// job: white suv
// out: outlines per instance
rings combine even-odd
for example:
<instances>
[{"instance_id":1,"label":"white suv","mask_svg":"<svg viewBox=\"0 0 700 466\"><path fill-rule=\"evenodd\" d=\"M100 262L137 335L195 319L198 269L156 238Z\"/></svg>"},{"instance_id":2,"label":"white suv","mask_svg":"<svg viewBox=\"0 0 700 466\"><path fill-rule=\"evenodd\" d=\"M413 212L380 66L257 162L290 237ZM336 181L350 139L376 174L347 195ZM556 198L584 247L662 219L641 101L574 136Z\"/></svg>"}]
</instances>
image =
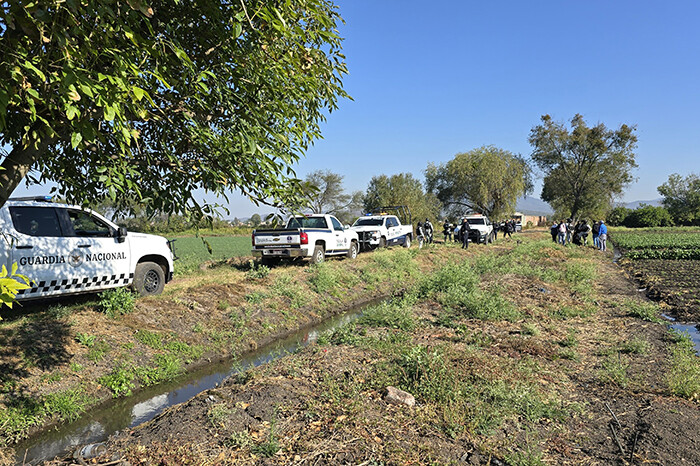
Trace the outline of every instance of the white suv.
<instances>
[{"instance_id":1,"label":"white suv","mask_svg":"<svg viewBox=\"0 0 700 466\"><path fill-rule=\"evenodd\" d=\"M0 209L0 231L3 237L0 241L0 262L10 270L14 262L18 265L17 273L24 275L32 281L31 288L20 291L16 299L21 300L96 291L130 285L142 295L152 295L161 293L165 284L173 278L173 255L168 240L160 236L138 233L128 233L125 227L119 227L95 212L75 206L54 203L44 198L23 198L9 201Z\"/></svg>"}]
</instances>

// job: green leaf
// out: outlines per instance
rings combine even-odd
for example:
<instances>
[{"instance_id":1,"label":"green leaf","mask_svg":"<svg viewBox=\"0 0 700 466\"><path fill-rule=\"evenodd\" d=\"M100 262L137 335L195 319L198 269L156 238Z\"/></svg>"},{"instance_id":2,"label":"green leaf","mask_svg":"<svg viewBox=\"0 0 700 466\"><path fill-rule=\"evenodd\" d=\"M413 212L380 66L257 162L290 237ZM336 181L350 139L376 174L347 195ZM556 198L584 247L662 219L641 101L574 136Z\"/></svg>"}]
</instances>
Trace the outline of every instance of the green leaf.
<instances>
[{"instance_id":1,"label":"green leaf","mask_svg":"<svg viewBox=\"0 0 700 466\"><path fill-rule=\"evenodd\" d=\"M80 113L79 109L73 106L69 106L66 110L66 116L69 120L73 120L75 117L80 115Z\"/></svg>"},{"instance_id":2,"label":"green leaf","mask_svg":"<svg viewBox=\"0 0 700 466\"><path fill-rule=\"evenodd\" d=\"M81 142L82 140L82 134L78 132L74 132L71 136L71 145L74 150Z\"/></svg>"},{"instance_id":3,"label":"green leaf","mask_svg":"<svg viewBox=\"0 0 700 466\"><path fill-rule=\"evenodd\" d=\"M108 105L107 104L104 108L104 117L106 121L113 121L115 118L115 109Z\"/></svg>"}]
</instances>

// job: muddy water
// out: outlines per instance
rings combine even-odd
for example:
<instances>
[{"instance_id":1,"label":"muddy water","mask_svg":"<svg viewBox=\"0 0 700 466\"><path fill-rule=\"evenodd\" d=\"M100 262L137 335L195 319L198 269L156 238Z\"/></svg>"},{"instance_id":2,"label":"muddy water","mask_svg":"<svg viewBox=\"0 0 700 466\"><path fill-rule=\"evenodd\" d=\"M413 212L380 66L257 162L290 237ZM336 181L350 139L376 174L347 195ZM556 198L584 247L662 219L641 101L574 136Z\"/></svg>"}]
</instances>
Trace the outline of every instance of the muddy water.
<instances>
[{"instance_id":1,"label":"muddy water","mask_svg":"<svg viewBox=\"0 0 700 466\"><path fill-rule=\"evenodd\" d=\"M359 317L363 311L357 309L342 315L331 318L315 326L303 329L285 339L279 340L248 354L234 362L228 361L210 365L198 371L192 372L171 383L145 389L128 398L116 400L85 414L78 420L40 434L16 446L17 464L36 464L42 461L73 452L77 446L103 441L110 435L121 430L137 426L152 419L168 407L187 401L203 391L216 387L225 379L253 367L272 361L306 346L316 341L320 333L339 327Z\"/></svg>"},{"instance_id":2,"label":"muddy water","mask_svg":"<svg viewBox=\"0 0 700 466\"><path fill-rule=\"evenodd\" d=\"M675 330L680 333L685 333L689 335L692 342L693 342L695 349L697 355L700 356L700 323L676 323L674 318L666 314L662 314L663 317L670 321L669 327Z\"/></svg>"}]
</instances>

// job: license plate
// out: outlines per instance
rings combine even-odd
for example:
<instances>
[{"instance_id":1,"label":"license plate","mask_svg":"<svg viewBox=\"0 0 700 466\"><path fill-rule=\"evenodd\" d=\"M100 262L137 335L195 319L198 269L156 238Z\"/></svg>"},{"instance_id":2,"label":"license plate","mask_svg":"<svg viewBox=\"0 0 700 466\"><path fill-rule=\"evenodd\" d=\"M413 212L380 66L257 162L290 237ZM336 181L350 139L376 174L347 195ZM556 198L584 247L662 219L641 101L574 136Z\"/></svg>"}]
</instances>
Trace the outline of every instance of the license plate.
<instances>
[{"instance_id":1,"label":"license plate","mask_svg":"<svg viewBox=\"0 0 700 466\"><path fill-rule=\"evenodd\" d=\"M265 254L270 255L283 255L285 251L281 250L265 250Z\"/></svg>"}]
</instances>

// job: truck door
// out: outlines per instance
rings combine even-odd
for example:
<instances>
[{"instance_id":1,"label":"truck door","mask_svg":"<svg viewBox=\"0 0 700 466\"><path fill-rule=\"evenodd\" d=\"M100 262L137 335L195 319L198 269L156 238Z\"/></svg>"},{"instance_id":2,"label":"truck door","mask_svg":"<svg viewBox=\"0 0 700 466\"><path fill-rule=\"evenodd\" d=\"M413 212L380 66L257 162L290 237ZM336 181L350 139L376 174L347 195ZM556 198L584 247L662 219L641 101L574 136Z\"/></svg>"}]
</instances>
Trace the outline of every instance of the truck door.
<instances>
[{"instance_id":1,"label":"truck door","mask_svg":"<svg viewBox=\"0 0 700 466\"><path fill-rule=\"evenodd\" d=\"M43 296L65 292L68 286L75 277L74 268L71 264L70 255L71 247L69 239L64 236L59 217L56 208L39 206L10 206L9 210L11 219L14 229L11 252L11 261L18 263L18 273L25 275L32 281L32 288L20 291L17 298Z\"/></svg>"},{"instance_id":2,"label":"truck door","mask_svg":"<svg viewBox=\"0 0 700 466\"><path fill-rule=\"evenodd\" d=\"M72 241L73 253L75 258L82 254L82 263L78 267L84 286L90 289L101 289L129 284L133 279L130 250L128 236L119 240L116 234L116 229L105 221L92 213L76 209L59 209L59 215L67 225L67 233Z\"/></svg>"},{"instance_id":3,"label":"truck door","mask_svg":"<svg viewBox=\"0 0 700 466\"><path fill-rule=\"evenodd\" d=\"M394 244L398 242L398 233L397 229L398 223L397 219L393 217L388 217L386 220L386 226L388 234L388 241L390 244Z\"/></svg>"},{"instance_id":4,"label":"truck door","mask_svg":"<svg viewBox=\"0 0 700 466\"><path fill-rule=\"evenodd\" d=\"M104 264L91 256L95 244L88 238L76 235L73 223L68 215L67 209L43 206L9 206L10 215L15 231L12 252L12 261L18 263L18 272L28 277L33 283L31 289L24 290L17 298L27 298L71 293L120 285L121 268L107 269ZM128 263L127 256L123 262ZM109 228L105 222L103 226Z\"/></svg>"},{"instance_id":5,"label":"truck door","mask_svg":"<svg viewBox=\"0 0 700 466\"><path fill-rule=\"evenodd\" d=\"M334 236L333 243L333 253L346 252L349 248L349 242L347 238L347 235L342 225L336 218L331 216L330 219L332 224Z\"/></svg>"}]
</instances>

